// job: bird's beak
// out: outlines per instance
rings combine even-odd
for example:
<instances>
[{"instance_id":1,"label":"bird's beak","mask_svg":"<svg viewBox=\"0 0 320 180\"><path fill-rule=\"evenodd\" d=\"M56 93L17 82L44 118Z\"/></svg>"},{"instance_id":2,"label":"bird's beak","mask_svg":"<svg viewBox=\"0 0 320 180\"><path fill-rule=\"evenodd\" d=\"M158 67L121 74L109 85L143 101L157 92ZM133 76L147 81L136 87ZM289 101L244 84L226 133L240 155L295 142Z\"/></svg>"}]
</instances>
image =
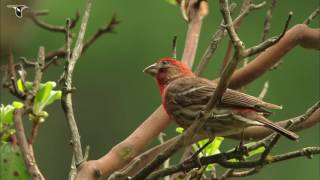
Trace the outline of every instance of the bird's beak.
<instances>
[{"instance_id":1,"label":"bird's beak","mask_svg":"<svg viewBox=\"0 0 320 180\"><path fill-rule=\"evenodd\" d=\"M158 64L156 63L153 64L147 67L143 70L143 72L152 76L155 77L158 72Z\"/></svg>"}]
</instances>

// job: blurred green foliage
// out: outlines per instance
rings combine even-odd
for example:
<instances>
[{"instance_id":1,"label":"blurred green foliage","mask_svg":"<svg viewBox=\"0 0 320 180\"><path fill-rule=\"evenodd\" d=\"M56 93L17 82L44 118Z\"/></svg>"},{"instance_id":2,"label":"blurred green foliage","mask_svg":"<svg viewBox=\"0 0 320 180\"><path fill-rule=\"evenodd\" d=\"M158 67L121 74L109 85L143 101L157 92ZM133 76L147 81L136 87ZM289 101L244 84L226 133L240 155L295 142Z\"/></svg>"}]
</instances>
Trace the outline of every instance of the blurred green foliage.
<instances>
[{"instance_id":1,"label":"blurred green foliage","mask_svg":"<svg viewBox=\"0 0 320 180\"><path fill-rule=\"evenodd\" d=\"M94 1L86 37L90 36L101 26L108 23L113 13L117 14L122 23L116 27L116 34L107 34L100 38L82 57L76 67L74 75L74 84L77 89L74 94L74 106L83 145L90 145L90 159L95 159L101 157L115 145L128 136L160 103L159 93L153 80L141 72L143 68L162 57L171 55L171 42L174 35L178 35L178 58L181 57L186 30L186 25L177 6L173 6L162 0L138 1L110 0L108 1ZM275 112L270 118L274 120L281 120L301 114L318 99L320 90L319 83L319 51L309 50L297 47L283 58L284 62L278 69L267 73L247 87L249 94L258 95L265 81L269 81L270 87L265 100L284 106L284 110ZM59 102L47 108L50 115L49 120L41 125L37 142L34 149L39 164L45 176L49 179L66 179L69 170L71 158L71 148L68 144L70 139L66 121ZM257 174L246 179L275 180L286 179L296 180L307 179L320 179L319 170L319 156L315 156L312 160L301 158L275 164L267 167ZM49 51L63 46L64 36L60 33L53 33L34 26L29 20L25 20L25 29L21 31L22 35L14 54L16 58L23 56L30 58L36 57L38 47L42 45ZM281 32L289 11L293 11L294 15L290 26L301 22L315 9L319 2L315 0L302 1L298 0L279 1L273 15L271 32L270 36L277 35ZM54 24L64 25L66 17L73 17L78 8L83 13L84 1L65 1L61 0L49 1L37 1L31 9L49 9L51 14L40 18ZM247 47L260 43L262 34L264 17L266 12L266 7L261 10L252 12L243 22L239 34ZM221 20L221 16L218 7L218 2L210 0L210 13L204 20L196 58L198 62ZM274 149L272 154L290 151L307 146L319 145L319 124L311 129L298 133L301 137L298 143L282 139ZM209 64L204 75L209 78L216 78L226 49L227 40L225 39ZM44 81L56 81L59 77L63 70L62 61L60 66L52 66L45 75ZM2 103L8 104L14 100L6 90L0 89L0 99ZM220 149L222 151L232 148L239 142L226 139ZM175 127L173 123L166 131L169 137L175 135ZM311 27L319 27L318 20L311 22ZM24 123L30 128L31 123Z\"/></svg>"},{"instance_id":2,"label":"blurred green foliage","mask_svg":"<svg viewBox=\"0 0 320 180\"><path fill-rule=\"evenodd\" d=\"M29 179L29 175L25 166L22 156L19 146L15 145L12 145L11 143L7 143L0 146L0 177L4 180L27 180Z\"/></svg>"}]
</instances>

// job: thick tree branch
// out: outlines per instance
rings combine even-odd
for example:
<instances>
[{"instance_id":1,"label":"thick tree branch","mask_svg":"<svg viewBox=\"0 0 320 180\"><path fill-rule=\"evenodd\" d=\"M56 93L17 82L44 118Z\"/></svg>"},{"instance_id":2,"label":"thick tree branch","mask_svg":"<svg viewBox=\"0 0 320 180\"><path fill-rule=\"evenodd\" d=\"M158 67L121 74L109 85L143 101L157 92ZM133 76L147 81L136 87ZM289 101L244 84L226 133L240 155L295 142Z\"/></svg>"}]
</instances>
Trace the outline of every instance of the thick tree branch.
<instances>
[{"instance_id":1,"label":"thick tree branch","mask_svg":"<svg viewBox=\"0 0 320 180\"><path fill-rule=\"evenodd\" d=\"M276 63L286 54L293 48L297 45L300 45L305 48L312 49L320 49L320 29L312 29L306 26L301 24L295 26L289 30L285 33L281 40L260 54L246 66L239 69L233 74L230 84L230 88L237 89L248 84L259 77L267 71Z\"/></svg>"},{"instance_id":2,"label":"thick tree branch","mask_svg":"<svg viewBox=\"0 0 320 180\"><path fill-rule=\"evenodd\" d=\"M208 9L208 2L199 0L190 0L188 6L186 14L188 15L188 21L189 19L187 35L185 43L184 52L183 51L182 61L186 63L189 67L192 67L194 59L196 54L198 43L199 38L202 24L202 21L203 17L207 15Z\"/></svg>"}]
</instances>

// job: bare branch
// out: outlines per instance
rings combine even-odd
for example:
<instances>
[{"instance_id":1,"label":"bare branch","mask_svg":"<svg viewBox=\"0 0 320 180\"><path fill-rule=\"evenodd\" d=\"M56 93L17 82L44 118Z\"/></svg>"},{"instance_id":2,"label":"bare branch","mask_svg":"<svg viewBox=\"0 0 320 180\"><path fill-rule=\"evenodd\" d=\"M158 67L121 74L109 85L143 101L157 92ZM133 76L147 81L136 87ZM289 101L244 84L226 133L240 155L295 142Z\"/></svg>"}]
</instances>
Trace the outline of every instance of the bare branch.
<instances>
[{"instance_id":1,"label":"bare branch","mask_svg":"<svg viewBox=\"0 0 320 180\"><path fill-rule=\"evenodd\" d=\"M199 76L200 74L201 76L213 55L218 47L218 45L226 34L225 28L223 25L223 21L222 21L217 31L212 35L209 45L206 50L201 59L194 73ZM235 9L236 5L235 3L234 3L230 5L230 11L232 11ZM240 19L239 17L238 19Z\"/></svg>"},{"instance_id":2,"label":"bare branch","mask_svg":"<svg viewBox=\"0 0 320 180\"><path fill-rule=\"evenodd\" d=\"M84 53L87 49L89 47L100 37L104 34L107 33L112 33L116 32L114 31L115 27L121 22L117 19L116 13L115 15L114 13L109 23L103 27L99 28L95 34L84 43L83 48L81 53Z\"/></svg>"},{"instance_id":3,"label":"bare branch","mask_svg":"<svg viewBox=\"0 0 320 180\"><path fill-rule=\"evenodd\" d=\"M303 23L304 24L309 25L311 21L317 17L320 13L320 7L319 7L315 9L310 15Z\"/></svg>"},{"instance_id":4,"label":"bare branch","mask_svg":"<svg viewBox=\"0 0 320 180\"><path fill-rule=\"evenodd\" d=\"M277 0L272 0L271 4L266 14L265 20L264 23L264 28L262 38L262 42L266 40L269 32L271 28L271 24L272 14L276 6Z\"/></svg>"},{"instance_id":5,"label":"bare branch","mask_svg":"<svg viewBox=\"0 0 320 180\"><path fill-rule=\"evenodd\" d=\"M228 177L232 177L234 172L236 176L240 174L235 173L233 169L248 168L255 168L245 173L247 174L256 173L252 171L260 170L262 166L268 165L272 163L278 162L294 158L304 156L310 157L315 154L320 154L320 147L308 147L301 150L299 150L282 154L273 156L269 155L267 159L265 159L254 161L249 161L229 162L228 160L243 156L239 152L235 150L210 156L205 157L201 157L198 161L189 161L167 168L159 170L151 174L147 179L149 180L153 180L181 171L185 172L190 170L194 168L199 168L199 162L202 166L214 163L217 163L226 168L232 168L226 172L220 179L225 179Z\"/></svg>"},{"instance_id":6,"label":"bare branch","mask_svg":"<svg viewBox=\"0 0 320 180\"><path fill-rule=\"evenodd\" d=\"M235 30L238 31L243 18L246 16L253 10L261 9L266 3L264 0L262 3L258 4L257 5L252 3L252 0L245 0L244 2L243 0L242 6L240 11L240 15L233 21L236 22L234 25ZM229 40L226 52L225 53L225 54L222 65L220 69L220 74L222 73L228 62L231 58L232 52L232 45L233 45L231 40ZM231 9L230 7L230 11L232 11Z\"/></svg>"},{"instance_id":7,"label":"bare branch","mask_svg":"<svg viewBox=\"0 0 320 180\"><path fill-rule=\"evenodd\" d=\"M4 87L7 87L9 89L10 93L17 97L18 98L23 100L25 99L25 95L24 93L19 91L17 85L16 69L16 65L14 63L14 59L13 54L11 49L9 50L8 61L8 65L6 67L7 70L6 70L8 77L7 75L6 84L5 82Z\"/></svg>"},{"instance_id":8,"label":"bare branch","mask_svg":"<svg viewBox=\"0 0 320 180\"><path fill-rule=\"evenodd\" d=\"M111 20L104 27L100 28L87 40L85 42L83 46L81 54L82 54L99 38L104 34L108 33L112 33L116 32L114 30L115 28L120 22L117 18L115 14L114 14ZM67 52L66 52L65 48L60 48L60 49L50 52L46 55L46 59L47 61L51 60L55 57L59 58L63 58L65 57ZM71 23L70 27L72 25Z\"/></svg>"},{"instance_id":9,"label":"bare branch","mask_svg":"<svg viewBox=\"0 0 320 180\"><path fill-rule=\"evenodd\" d=\"M287 53L293 48L297 45L300 45L306 48L315 49L320 49L320 42L319 29L311 29L304 25L296 25L284 34L283 38L277 43L269 48L265 51L260 54L246 66L239 69L233 74L230 84L230 88L237 89L251 82L259 77L264 73L271 67L276 63Z\"/></svg>"},{"instance_id":10,"label":"bare branch","mask_svg":"<svg viewBox=\"0 0 320 180\"><path fill-rule=\"evenodd\" d=\"M264 84L263 88L258 97L260 98L258 99L263 99L266 95L268 91L269 87L269 83L267 80Z\"/></svg>"},{"instance_id":11,"label":"bare branch","mask_svg":"<svg viewBox=\"0 0 320 180\"><path fill-rule=\"evenodd\" d=\"M65 29L64 26L58 26L49 24L39 19L38 16L43 15L47 15L48 13L48 11L37 11L35 12L31 12L27 14L27 18L28 17L32 20L34 24L38 25L40 27L49 31L56 32L60 32L65 33ZM75 26L76 24L79 19L79 12L77 11L74 20L73 18L71 24L70 28L76 27Z\"/></svg>"},{"instance_id":12,"label":"bare branch","mask_svg":"<svg viewBox=\"0 0 320 180\"><path fill-rule=\"evenodd\" d=\"M257 168L252 168L248 170L242 171L233 171L230 175L229 173L229 177L243 177L252 175L257 173L261 171L259 170L262 168L258 167L255 167Z\"/></svg>"},{"instance_id":13,"label":"bare branch","mask_svg":"<svg viewBox=\"0 0 320 180\"><path fill-rule=\"evenodd\" d=\"M283 30L280 36L279 37L275 37L268 39L260 44L256 46L254 46L250 48L245 50L245 56L249 57L253 55L261 52L265 50L278 42L282 39L285 34L287 30L291 19L293 14L292 12L289 12L289 15L286 22Z\"/></svg>"},{"instance_id":14,"label":"bare branch","mask_svg":"<svg viewBox=\"0 0 320 180\"><path fill-rule=\"evenodd\" d=\"M172 45L172 57L176 59L177 57L177 36L176 34L173 38Z\"/></svg>"},{"instance_id":15,"label":"bare branch","mask_svg":"<svg viewBox=\"0 0 320 180\"><path fill-rule=\"evenodd\" d=\"M71 58L70 55L70 33L69 35L70 24L68 20L66 31L67 33L66 38L67 36L67 59L66 64L63 81L63 87L64 89L61 102L65 113L71 134L71 141L73 149L74 157L76 166L80 165L84 158L82 153L82 149L81 145L80 136L74 115L72 104L72 93L71 95L72 87L72 76L74 68L81 54L83 46L83 41L90 14L91 7L92 3L92 0L87 0L84 15L83 15L78 36Z\"/></svg>"}]
</instances>

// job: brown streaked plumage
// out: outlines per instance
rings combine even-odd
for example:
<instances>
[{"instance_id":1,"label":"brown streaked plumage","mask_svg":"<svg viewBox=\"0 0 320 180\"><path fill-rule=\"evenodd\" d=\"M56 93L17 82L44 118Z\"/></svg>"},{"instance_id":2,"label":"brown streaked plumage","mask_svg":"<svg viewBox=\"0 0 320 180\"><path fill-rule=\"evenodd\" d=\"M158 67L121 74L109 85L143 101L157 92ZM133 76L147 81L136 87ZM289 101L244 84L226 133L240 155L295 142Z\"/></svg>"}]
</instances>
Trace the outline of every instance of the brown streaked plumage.
<instances>
[{"instance_id":1,"label":"brown streaked plumage","mask_svg":"<svg viewBox=\"0 0 320 180\"><path fill-rule=\"evenodd\" d=\"M162 103L169 116L175 120L179 125L185 128L191 125L194 120L196 120L198 113L205 107L215 91L216 90L217 84L207 79L195 76L189 68L182 63L171 58L163 58L156 63L146 68L144 71L156 78L157 83L159 87L162 98ZM225 136L235 134L240 132L245 128L251 126L265 126L289 138L294 140L298 138L296 134L279 126L266 118L270 114L269 109L282 109L282 107L280 106L265 102L255 97L228 88L223 95L221 101L213 111L213 117L207 120L205 125L200 133L205 133L211 136ZM218 117L215 115L224 115Z\"/></svg>"}]
</instances>

